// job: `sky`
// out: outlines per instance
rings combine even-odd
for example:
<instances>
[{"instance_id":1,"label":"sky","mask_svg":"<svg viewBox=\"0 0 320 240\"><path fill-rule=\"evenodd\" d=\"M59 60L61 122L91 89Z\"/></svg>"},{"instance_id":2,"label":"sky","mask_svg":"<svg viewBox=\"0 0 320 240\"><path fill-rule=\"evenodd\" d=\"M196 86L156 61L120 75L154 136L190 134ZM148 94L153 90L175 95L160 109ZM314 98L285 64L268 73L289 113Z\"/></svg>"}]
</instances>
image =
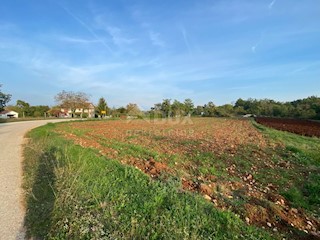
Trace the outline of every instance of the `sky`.
<instances>
[{"instance_id":1,"label":"sky","mask_svg":"<svg viewBox=\"0 0 320 240\"><path fill-rule=\"evenodd\" d=\"M55 105L54 96L62 90L87 93L95 105L101 96L106 99L110 107L124 106L128 103L135 103L145 110L166 98L181 100L191 98L197 106L212 101L217 105L232 103L239 98L266 98L281 101L290 101L315 95L320 97L320 0L314 0L173 0L68 0L12 0L0 2L0 82L3 92L12 94L11 105L19 99L34 105Z\"/></svg>"}]
</instances>

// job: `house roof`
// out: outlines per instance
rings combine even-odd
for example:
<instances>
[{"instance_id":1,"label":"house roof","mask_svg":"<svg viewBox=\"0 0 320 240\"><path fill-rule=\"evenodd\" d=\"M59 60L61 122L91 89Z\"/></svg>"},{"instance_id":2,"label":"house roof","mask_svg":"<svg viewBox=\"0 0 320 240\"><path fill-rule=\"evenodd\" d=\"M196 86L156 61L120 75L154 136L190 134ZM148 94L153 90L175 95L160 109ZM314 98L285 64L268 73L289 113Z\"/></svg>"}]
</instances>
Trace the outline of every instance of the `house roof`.
<instances>
[{"instance_id":1,"label":"house roof","mask_svg":"<svg viewBox=\"0 0 320 240\"><path fill-rule=\"evenodd\" d=\"M17 114L17 112L13 111L3 110L5 111L0 112L0 114L6 114L10 113Z\"/></svg>"},{"instance_id":2,"label":"house roof","mask_svg":"<svg viewBox=\"0 0 320 240\"><path fill-rule=\"evenodd\" d=\"M95 105L93 103L89 103L89 107L91 108L95 108Z\"/></svg>"}]
</instances>

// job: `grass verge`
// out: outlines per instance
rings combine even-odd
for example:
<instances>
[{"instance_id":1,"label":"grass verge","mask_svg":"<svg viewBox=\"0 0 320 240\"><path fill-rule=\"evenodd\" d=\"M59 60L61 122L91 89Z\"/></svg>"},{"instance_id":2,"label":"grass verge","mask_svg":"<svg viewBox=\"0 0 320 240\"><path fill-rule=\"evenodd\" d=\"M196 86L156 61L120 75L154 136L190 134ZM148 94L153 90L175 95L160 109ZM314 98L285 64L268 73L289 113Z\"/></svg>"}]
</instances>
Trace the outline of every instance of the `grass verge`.
<instances>
[{"instance_id":1,"label":"grass verge","mask_svg":"<svg viewBox=\"0 0 320 240\"><path fill-rule=\"evenodd\" d=\"M30 140L24 151L24 186L26 193L26 204L27 212L25 222L28 237L44 239L275 239L271 235L263 230L247 225L231 212L217 210L201 196L182 191L180 182L174 178L164 181L154 181L138 170L133 167L121 165L118 161L99 156L96 150L88 148L82 148L64 139L52 131L55 127L54 123L32 130L28 135Z\"/></svg>"},{"instance_id":2,"label":"grass verge","mask_svg":"<svg viewBox=\"0 0 320 240\"><path fill-rule=\"evenodd\" d=\"M292 203L293 206L306 209L312 211L316 217L320 217L320 150L320 142L319 138L313 137L307 137L266 127L253 121L253 125L269 137L268 138L275 142L279 142L284 145L284 149L280 149L278 155L290 162L300 167L300 175L294 175L294 184L288 188L285 186L286 182L283 183L283 189L281 193L288 200ZM290 172L288 171L281 173L282 178L283 177Z\"/></svg>"}]
</instances>

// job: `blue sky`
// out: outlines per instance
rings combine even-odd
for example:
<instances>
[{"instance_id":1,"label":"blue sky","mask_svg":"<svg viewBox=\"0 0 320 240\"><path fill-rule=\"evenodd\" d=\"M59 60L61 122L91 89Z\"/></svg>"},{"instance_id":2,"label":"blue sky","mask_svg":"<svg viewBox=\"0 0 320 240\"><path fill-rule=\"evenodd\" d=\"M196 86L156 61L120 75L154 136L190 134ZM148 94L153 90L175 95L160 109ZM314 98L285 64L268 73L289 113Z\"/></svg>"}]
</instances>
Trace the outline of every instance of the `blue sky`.
<instances>
[{"instance_id":1,"label":"blue sky","mask_svg":"<svg viewBox=\"0 0 320 240\"><path fill-rule=\"evenodd\" d=\"M211 100L218 105L232 102L239 98L270 98L281 101L288 101L320 94L320 0L261 0L257 1L235 0L135 0L79 0L73 1L51 0L11 0L0 2L0 68L2 91L13 94L12 105L19 99L26 101L33 105L54 105L54 96L62 90L73 91L82 91L91 95L92 102L96 103L100 97L104 97L110 106L120 106L133 102L146 109L165 98L177 99L182 101L186 98L192 98L196 104L204 104Z\"/></svg>"}]
</instances>

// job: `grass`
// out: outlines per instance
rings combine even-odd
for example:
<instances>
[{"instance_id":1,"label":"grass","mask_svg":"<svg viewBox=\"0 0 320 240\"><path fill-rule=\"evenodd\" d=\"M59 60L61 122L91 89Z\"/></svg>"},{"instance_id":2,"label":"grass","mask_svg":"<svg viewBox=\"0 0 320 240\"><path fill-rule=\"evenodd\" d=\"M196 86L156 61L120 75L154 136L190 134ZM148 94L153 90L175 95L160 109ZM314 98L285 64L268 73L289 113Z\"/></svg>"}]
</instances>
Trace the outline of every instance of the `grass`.
<instances>
[{"instance_id":1,"label":"grass","mask_svg":"<svg viewBox=\"0 0 320 240\"><path fill-rule=\"evenodd\" d=\"M260 229L247 225L234 214L228 211L221 211L205 200L199 195L182 191L180 181L173 177L162 181L154 181L134 167L121 165L118 161L99 156L98 151L88 148L82 148L54 133L55 124L50 124L33 130L28 135L30 141L24 151L24 187L26 191L27 214L25 224L29 238L39 239L272 239L276 237ZM145 154L151 154L140 149L127 148ZM205 161L209 156L204 156L198 161ZM214 167L210 171L215 172Z\"/></svg>"},{"instance_id":2,"label":"grass","mask_svg":"<svg viewBox=\"0 0 320 240\"><path fill-rule=\"evenodd\" d=\"M0 124L3 123L18 122L25 121L29 121L42 120L51 119L49 118L40 117L34 118L36 117L28 117L24 118L12 118L0 119Z\"/></svg>"},{"instance_id":3,"label":"grass","mask_svg":"<svg viewBox=\"0 0 320 240\"><path fill-rule=\"evenodd\" d=\"M22 118L24 117L20 117L18 118L9 118L1 119L0 117L0 124L3 123L17 122L30 121L44 120L57 119L63 119L68 120L72 118L63 118L49 117L28 117ZM92 121L96 121L98 120L87 118L73 118L75 120L82 120L84 119Z\"/></svg>"},{"instance_id":4,"label":"grass","mask_svg":"<svg viewBox=\"0 0 320 240\"><path fill-rule=\"evenodd\" d=\"M277 130L266 127L257 123L253 122L254 126L256 127L274 141L281 142L285 144L287 150L295 154L296 159L305 165L311 165L320 166L320 142L319 138L313 137L308 137L302 136L292 133Z\"/></svg>"},{"instance_id":5,"label":"grass","mask_svg":"<svg viewBox=\"0 0 320 240\"><path fill-rule=\"evenodd\" d=\"M194 173L192 173L196 176L202 176L211 175L220 176L218 177L226 176L224 169L225 169L225 164L211 152L197 152L191 159L191 163L194 164Z\"/></svg>"},{"instance_id":6,"label":"grass","mask_svg":"<svg viewBox=\"0 0 320 240\"><path fill-rule=\"evenodd\" d=\"M283 186L281 193L286 199L290 201L294 207L303 208L312 211L316 217L320 217L320 148L320 142L319 138L313 137L306 137L291 133L272 129L253 122L253 125L261 131L272 141L276 143L280 143L284 145L284 149L278 149L277 154L287 161L295 165L295 170L283 170L279 172L273 172L268 169L266 173L261 175L266 180L267 175L276 182ZM287 184L291 182L293 184Z\"/></svg>"}]
</instances>

